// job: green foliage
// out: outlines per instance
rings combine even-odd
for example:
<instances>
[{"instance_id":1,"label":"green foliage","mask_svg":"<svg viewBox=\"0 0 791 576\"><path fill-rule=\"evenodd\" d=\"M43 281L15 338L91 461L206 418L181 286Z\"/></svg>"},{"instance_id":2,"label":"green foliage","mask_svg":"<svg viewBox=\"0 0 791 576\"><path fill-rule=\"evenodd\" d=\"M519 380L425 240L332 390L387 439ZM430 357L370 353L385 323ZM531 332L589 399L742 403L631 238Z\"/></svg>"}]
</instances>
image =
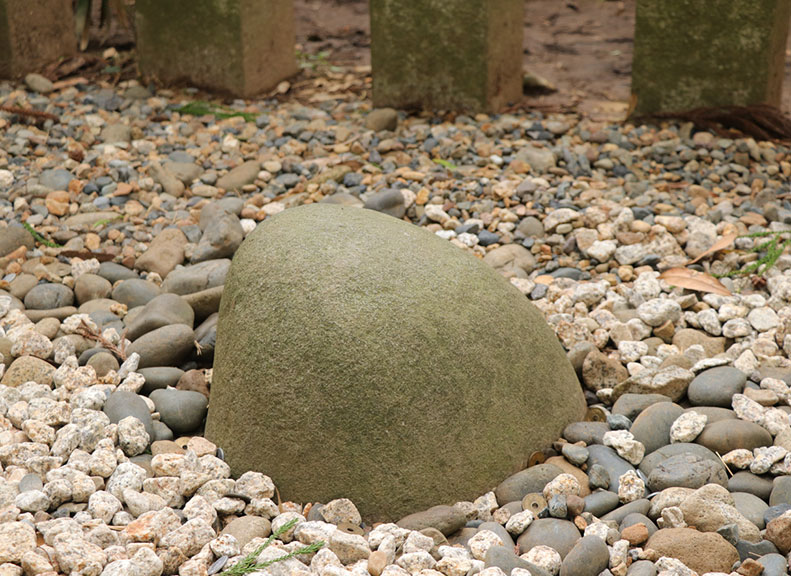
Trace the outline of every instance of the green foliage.
<instances>
[{"instance_id":1,"label":"green foliage","mask_svg":"<svg viewBox=\"0 0 791 576\"><path fill-rule=\"evenodd\" d=\"M740 236L742 238L752 238L754 239L763 238L768 240L757 242L749 251L755 253L765 253L759 259L751 262L739 270L735 270L723 275L714 275L718 277L725 277L746 276L752 274L762 274L773 267L788 246L791 245L791 231L778 231L776 232L767 231L748 234Z\"/></svg>"},{"instance_id":2,"label":"green foliage","mask_svg":"<svg viewBox=\"0 0 791 576\"><path fill-rule=\"evenodd\" d=\"M314 54L303 52L298 50L296 53L298 63L301 69L314 71L324 69L328 69L333 72L338 72L343 71L341 67L331 65L329 61L330 51L324 50Z\"/></svg>"},{"instance_id":3,"label":"green foliage","mask_svg":"<svg viewBox=\"0 0 791 576\"><path fill-rule=\"evenodd\" d=\"M222 572L223 575L236 576L243 576L255 571L262 570L275 563L284 561L299 555L306 555L315 553L324 546L324 541L318 541L308 546L305 546L294 551L274 559L263 562L257 562L258 556L277 538L292 528L298 520L295 518L284 525L270 535L265 542L254 551L243 558L229 569Z\"/></svg>"},{"instance_id":4,"label":"green foliage","mask_svg":"<svg viewBox=\"0 0 791 576\"><path fill-rule=\"evenodd\" d=\"M451 162L440 158L434 158L433 161L451 171L455 171L459 169L457 166Z\"/></svg>"},{"instance_id":5,"label":"green foliage","mask_svg":"<svg viewBox=\"0 0 791 576\"><path fill-rule=\"evenodd\" d=\"M100 220L96 222L93 226L93 228L98 228L109 223L122 217L120 214L116 215L116 216Z\"/></svg>"},{"instance_id":6,"label":"green foliage","mask_svg":"<svg viewBox=\"0 0 791 576\"><path fill-rule=\"evenodd\" d=\"M34 229L31 225L26 222L22 222L23 227L28 231L35 240L44 245L50 247L56 248L60 248L62 245L49 240L44 237Z\"/></svg>"},{"instance_id":7,"label":"green foliage","mask_svg":"<svg viewBox=\"0 0 791 576\"><path fill-rule=\"evenodd\" d=\"M195 116L213 115L217 118L221 119L225 119L233 117L241 117L248 122L255 122L255 114L238 111L228 107L205 101L194 101L175 109L182 114L187 114Z\"/></svg>"}]
</instances>

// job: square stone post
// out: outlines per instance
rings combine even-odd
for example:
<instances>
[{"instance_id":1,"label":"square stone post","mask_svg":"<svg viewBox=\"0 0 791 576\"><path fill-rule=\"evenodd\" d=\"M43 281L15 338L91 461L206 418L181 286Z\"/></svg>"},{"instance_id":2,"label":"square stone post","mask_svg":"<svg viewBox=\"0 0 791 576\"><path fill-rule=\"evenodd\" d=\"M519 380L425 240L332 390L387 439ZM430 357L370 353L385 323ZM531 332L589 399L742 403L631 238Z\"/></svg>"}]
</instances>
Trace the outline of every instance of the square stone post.
<instances>
[{"instance_id":1,"label":"square stone post","mask_svg":"<svg viewBox=\"0 0 791 576\"><path fill-rule=\"evenodd\" d=\"M38 71L44 66L63 57L68 57L74 54L76 50L75 26L71 0L0 0L0 78L17 78L31 72Z\"/></svg>"},{"instance_id":2,"label":"square stone post","mask_svg":"<svg viewBox=\"0 0 791 576\"><path fill-rule=\"evenodd\" d=\"M478 111L495 111L520 100L522 95L522 74L524 0L371 0L371 49L374 105L378 107L415 108Z\"/></svg>"},{"instance_id":3,"label":"square stone post","mask_svg":"<svg viewBox=\"0 0 791 576\"><path fill-rule=\"evenodd\" d=\"M780 106L786 44L791 16L791 1L784 0L637 0L636 21L632 75L632 92L637 98L635 113L640 114L683 111L701 107L760 104Z\"/></svg>"},{"instance_id":4,"label":"square stone post","mask_svg":"<svg viewBox=\"0 0 791 576\"><path fill-rule=\"evenodd\" d=\"M292 0L136 0L137 46L140 70L145 77L167 84L187 84L241 97L251 97L274 88L279 82L298 72L295 53L295 28Z\"/></svg>"}]
</instances>

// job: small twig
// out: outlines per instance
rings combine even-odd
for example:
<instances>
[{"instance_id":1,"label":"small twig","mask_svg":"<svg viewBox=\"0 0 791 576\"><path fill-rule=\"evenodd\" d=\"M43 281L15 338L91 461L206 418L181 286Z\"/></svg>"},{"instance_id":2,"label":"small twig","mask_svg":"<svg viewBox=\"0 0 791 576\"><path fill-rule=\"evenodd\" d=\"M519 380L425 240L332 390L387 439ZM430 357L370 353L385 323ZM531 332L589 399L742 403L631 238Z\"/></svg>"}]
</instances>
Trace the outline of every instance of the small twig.
<instances>
[{"instance_id":1,"label":"small twig","mask_svg":"<svg viewBox=\"0 0 791 576\"><path fill-rule=\"evenodd\" d=\"M722 457L719 453L715 451L715 453L719 459L725 467L728 474L733 478L734 474L725 462Z\"/></svg>"},{"instance_id":2,"label":"small twig","mask_svg":"<svg viewBox=\"0 0 791 576\"><path fill-rule=\"evenodd\" d=\"M54 121L58 121L59 117L53 114L46 112L37 110L6 105L0 105L0 111L2 111L14 114L41 119L49 119Z\"/></svg>"},{"instance_id":3,"label":"small twig","mask_svg":"<svg viewBox=\"0 0 791 576\"><path fill-rule=\"evenodd\" d=\"M100 334L93 331L89 325L83 320L81 320L81 325L77 330L77 334L101 344L102 346L115 354L123 361L127 360L125 341L126 330L125 329L120 338L121 342L120 346L117 346L105 338Z\"/></svg>"}]
</instances>

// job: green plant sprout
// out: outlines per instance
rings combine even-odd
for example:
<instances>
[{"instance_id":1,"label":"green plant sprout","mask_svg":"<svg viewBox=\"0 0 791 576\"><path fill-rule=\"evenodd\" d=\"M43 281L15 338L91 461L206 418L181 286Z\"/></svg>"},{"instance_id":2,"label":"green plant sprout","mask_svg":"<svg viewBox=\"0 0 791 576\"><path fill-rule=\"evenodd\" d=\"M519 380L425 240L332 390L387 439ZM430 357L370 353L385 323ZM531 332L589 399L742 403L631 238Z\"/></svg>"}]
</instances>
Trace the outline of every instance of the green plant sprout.
<instances>
[{"instance_id":1,"label":"green plant sprout","mask_svg":"<svg viewBox=\"0 0 791 576\"><path fill-rule=\"evenodd\" d=\"M459 169L458 168L457 166L451 162L440 158L436 158L432 160L438 164L451 171L455 171Z\"/></svg>"},{"instance_id":2,"label":"green plant sprout","mask_svg":"<svg viewBox=\"0 0 791 576\"><path fill-rule=\"evenodd\" d=\"M47 239L35 230L30 224L26 222L22 222L23 227L28 231L35 240L44 245L50 247L54 248L58 248L63 247L57 243Z\"/></svg>"},{"instance_id":3,"label":"green plant sprout","mask_svg":"<svg viewBox=\"0 0 791 576\"><path fill-rule=\"evenodd\" d=\"M240 117L249 122L254 122L256 117L255 114L238 111L228 107L205 101L193 101L174 110L182 114L187 114L195 116L214 115L216 118L223 119L234 117Z\"/></svg>"},{"instance_id":4,"label":"green plant sprout","mask_svg":"<svg viewBox=\"0 0 791 576\"><path fill-rule=\"evenodd\" d=\"M784 238L784 235L791 235L791 230L771 232L773 231L757 232L740 236L740 238L770 238L763 242L756 243L750 250L750 252L757 253L765 252L765 255L761 257L757 260L748 264L740 270L735 270L727 273L713 276L720 278L725 277L746 276L755 273L762 274L772 268L788 246L791 245L791 236Z\"/></svg>"},{"instance_id":5,"label":"green plant sprout","mask_svg":"<svg viewBox=\"0 0 791 576\"><path fill-rule=\"evenodd\" d=\"M260 545L257 549L243 558L233 566L227 570L223 571L220 575L241 576L257 571L262 570L271 565L301 555L306 555L315 553L324 546L324 541L318 541L277 558L263 562L257 562L258 556L277 538L292 528L298 520L295 518L273 532L264 543Z\"/></svg>"},{"instance_id":6,"label":"green plant sprout","mask_svg":"<svg viewBox=\"0 0 791 576\"><path fill-rule=\"evenodd\" d=\"M112 217L100 220L96 222L93 226L93 228L99 228L99 227L107 224L120 218L122 217L119 213L117 216Z\"/></svg>"}]
</instances>

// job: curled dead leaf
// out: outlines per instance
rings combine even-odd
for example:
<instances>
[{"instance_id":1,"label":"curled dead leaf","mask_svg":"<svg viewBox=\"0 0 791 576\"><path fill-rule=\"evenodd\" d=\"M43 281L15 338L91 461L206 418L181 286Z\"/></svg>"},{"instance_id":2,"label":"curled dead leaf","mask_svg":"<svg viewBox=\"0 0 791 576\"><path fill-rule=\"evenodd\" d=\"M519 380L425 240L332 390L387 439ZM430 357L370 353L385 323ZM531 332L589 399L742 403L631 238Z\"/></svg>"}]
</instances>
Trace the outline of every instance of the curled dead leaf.
<instances>
[{"instance_id":1,"label":"curled dead leaf","mask_svg":"<svg viewBox=\"0 0 791 576\"><path fill-rule=\"evenodd\" d=\"M693 264L699 261L709 255L729 247L735 240L738 236L738 234L729 234L722 237L720 240L716 242L707 250L694 259L688 262L687 264Z\"/></svg>"},{"instance_id":2,"label":"curled dead leaf","mask_svg":"<svg viewBox=\"0 0 791 576\"><path fill-rule=\"evenodd\" d=\"M732 296L732 294L718 279L706 273L684 268L672 268L665 271L659 275L659 279L663 280L671 285L699 292L713 293L725 296Z\"/></svg>"}]
</instances>

